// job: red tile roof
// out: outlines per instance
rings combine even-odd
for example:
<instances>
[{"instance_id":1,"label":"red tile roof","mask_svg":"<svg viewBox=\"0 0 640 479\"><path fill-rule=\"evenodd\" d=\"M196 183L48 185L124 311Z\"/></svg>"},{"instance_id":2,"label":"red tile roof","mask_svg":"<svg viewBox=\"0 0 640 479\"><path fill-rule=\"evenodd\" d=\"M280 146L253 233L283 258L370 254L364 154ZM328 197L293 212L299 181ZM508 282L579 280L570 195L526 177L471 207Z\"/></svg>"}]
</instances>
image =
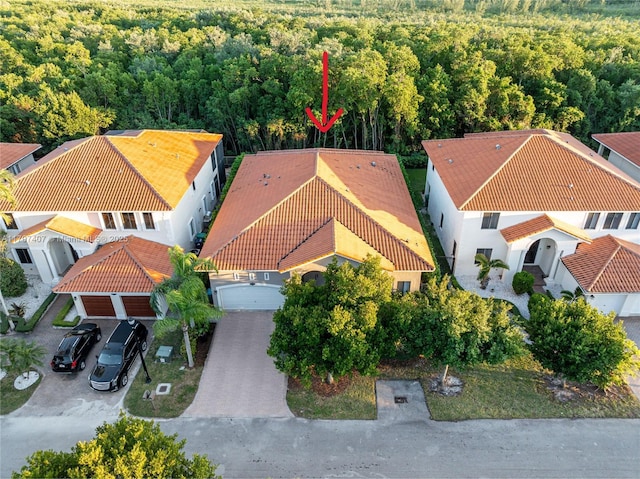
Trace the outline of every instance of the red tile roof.
<instances>
[{"instance_id":1,"label":"red tile roof","mask_svg":"<svg viewBox=\"0 0 640 479\"><path fill-rule=\"evenodd\" d=\"M561 258L566 267L583 289L590 293L640 293L640 245L608 235L596 239L590 244L580 244L576 253Z\"/></svg>"},{"instance_id":2,"label":"red tile roof","mask_svg":"<svg viewBox=\"0 0 640 479\"><path fill-rule=\"evenodd\" d=\"M623 132L621 133L604 133L592 135L592 138L611 150L617 153L636 165L640 167L640 132Z\"/></svg>"},{"instance_id":3,"label":"red tile roof","mask_svg":"<svg viewBox=\"0 0 640 479\"><path fill-rule=\"evenodd\" d=\"M93 243L102 232L102 229L59 215L57 215L21 231L19 235L12 239L12 242L16 242L28 237L36 234L46 229L74 238L91 243Z\"/></svg>"},{"instance_id":4,"label":"red tile roof","mask_svg":"<svg viewBox=\"0 0 640 479\"><path fill-rule=\"evenodd\" d=\"M412 271L429 271L433 269L433 261L396 158L380 152L352 150L314 149L264 152L245 157L199 256L212 257L220 270L254 270L283 271L335 253L357 260L363 259L368 251L380 255L389 269Z\"/></svg>"},{"instance_id":5,"label":"red tile roof","mask_svg":"<svg viewBox=\"0 0 640 479\"><path fill-rule=\"evenodd\" d=\"M460 139L430 140L422 143L453 201L460 210L479 211L636 211L640 202L640 183L632 179L569 135L545 130L515 131L471 135Z\"/></svg>"},{"instance_id":6,"label":"red tile roof","mask_svg":"<svg viewBox=\"0 0 640 479\"><path fill-rule=\"evenodd\" d=\"M184 194L190 187L196 175L205 164L222 137L218 134L172 131L142 130L119 135L98 136L67 142L18 175L15 194L18 204L12 208L0 202L0 210L11 211L161 211L175 208Z\"/></svg>"},{"instance_id":7,"label":"red tile roof","mask_svg":"<svg viewBox=\"0 0 640 479\"><path fill-rule=\"evenodd\" d=\"M168 252L170 246L132 236L122 240L105 244L91 255L79 259L71 268L60 282L52 290L57 293L95 292L114 293L148 293L152 291L153 287L164 279L170 277L173 271Z\"/></svg>"},{"instance_id":8,"label":"red tile roof","mask_svg":"<svg viewBox=\"0 0 640 479\"><path fill-rule=\"evenodd\" d=\"M570 235L588 242L592 242L590 236L583 230L572 225L556 219L546 214L534 218L502 229L500 231L502 235L509 244L520 239L553 229L556 229Z\"/></svg>"},{"instance_id":9,"label":"red tile roof","mask_svg":"<svg viewBox=\"0 0 640 479\"><path fill-rule=\"evenodd\" d=\"M0 143L0 169L6 169L15 163L41 148L41 144L13 143Z\"/></svg>"}]
</instances>

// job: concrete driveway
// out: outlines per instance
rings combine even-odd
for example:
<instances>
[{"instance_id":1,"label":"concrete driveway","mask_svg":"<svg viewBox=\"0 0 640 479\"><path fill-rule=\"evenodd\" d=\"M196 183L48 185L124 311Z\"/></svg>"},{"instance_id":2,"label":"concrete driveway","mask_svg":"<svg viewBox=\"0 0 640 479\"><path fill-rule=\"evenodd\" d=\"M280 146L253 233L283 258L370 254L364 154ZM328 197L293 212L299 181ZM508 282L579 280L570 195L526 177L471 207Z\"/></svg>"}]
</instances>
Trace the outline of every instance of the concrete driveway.
<instances>
[{"instance_id":1,"label":"concrete driveway","mask_svg":"<svg viewBox=\"0 0 640 479\"><path fill-rule=\"evenodd\" d=\"M201 377L198 391L193 402L181 416L186 417L224 417L247 418L288 417L293 416L286 403L287 380L285 375L276 370L272 359L266 353L269 343L270 336L274 329L273 312L230 312L220 319L216 327L214 339Z\"/></svg>"}]
</instances>

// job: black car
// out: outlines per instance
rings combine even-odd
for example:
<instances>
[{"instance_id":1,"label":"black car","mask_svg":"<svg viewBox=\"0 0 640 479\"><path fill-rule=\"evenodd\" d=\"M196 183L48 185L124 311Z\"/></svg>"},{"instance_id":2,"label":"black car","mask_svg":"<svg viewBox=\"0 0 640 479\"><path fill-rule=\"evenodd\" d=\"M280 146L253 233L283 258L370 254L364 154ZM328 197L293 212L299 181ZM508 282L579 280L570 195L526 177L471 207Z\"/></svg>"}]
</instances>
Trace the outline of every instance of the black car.
<instances>
[{"instance_id":1,"label":"black car","mask_svg":"<svg viewBox=\"0 0 640 479\"><path fill-rule=\"evenodd\" d=\"M64 336L57 349L50 363L52 370L56 372L76 372L79 370L84 370L86 366L86 358L95 343L101 341L101 329L94 323L83 323L75 327Z\"/></svg>"},{"instance_id":2,"label":"black car","mask_svg":"<svg viewBox=\"0 0 640 479\"><path fill-rule=\"evenodd\" d=\"M116 327L104 346L100 354L97 358L97 363L89 377L90 386L94 389L100 391L115 391L124 386L128 383L128 372L140 349L144 351L147 347L147 340L148 330L144 325L137 321L131 323L122 320Z\"/></svg>"}]
</instances>

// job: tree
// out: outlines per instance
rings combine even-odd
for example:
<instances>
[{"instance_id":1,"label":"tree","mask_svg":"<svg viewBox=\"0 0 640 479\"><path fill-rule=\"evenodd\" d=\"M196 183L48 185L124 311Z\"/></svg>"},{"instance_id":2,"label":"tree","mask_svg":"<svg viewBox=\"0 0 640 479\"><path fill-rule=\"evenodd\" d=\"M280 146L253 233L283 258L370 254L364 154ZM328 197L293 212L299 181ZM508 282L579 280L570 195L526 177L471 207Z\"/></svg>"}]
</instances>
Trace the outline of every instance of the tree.
<instances>
[{"instance_id":1,"label":"tree","mask_svg":"<svg viewBox=\"0 0 640 479\"><path fill-rule=\"evenodd\" d=\"M11 206L15 206L16 200L14 194L15 180L12 174L8 170L0 169L0 202L6 202ZM10 270L15 271L10 260L4 257L6 247L5 238L3 235L2 240L2 250L0 256L0 301L4 314L9 315L4 299L3 290L12 283L7 283L7 272ZM4 212L0 212L0 219L7 224L11 221L10 217ZM22 268L18 265L22 273L22 278L25 284L24 288L26 291L26 280ZM9 281L14 282L10 277ZM16 272L14 274L20 274Z\"/></svg>"},{"instance_id":2,"label":"tree","mask_svg":"<svg viewBox=\"0 0 640 479\"><path fill-rule=\"evenodd\" d=\"M441 381L442 385L446 384L449 365L460 367L485 362L492 364L497 364L521 354L525 351L523 336L511 319L508 314L510 308L505 302L482 298L475 293L462 290L451 290L447 287L449 279L446 274L440 282L435 277L430 279L425 288L425 296L419 305L411 330L413 341L414 353L423 355L445 366Z\"/></svg>"},{"instance_id":3,"label":"tree","mask_svg":"<svg viewBox=\"0 0 640 479\"><path fill-rule=\"evenodd\" d=\"M480 282L482 289L486 289L490 280L490 273L492 269L496 269L500 268L509 270L509 266L503 261L499 259L489 260L484 254L478 253L480 254L476 254L475 259L476 264L480 269L477 278Z\"/></svg>"},{"instance_id":4,"label":"tree","mask_svg":"<svg viewBox=\"0 0 640 479\"><path fill-rule=\"evenodd\" d=\"M46 353L46 349L33 341L29 342L23 339L11 339L0 341L0 359L2 360L1 367L6 370L11 371L18 374L23 373L27 378L30 369L35 366L43 366L42 358Z\"/></svg>"},{"instance_id":5,"label":"tree","mask_svg":"<svg viewBox=\"0 0 640 479\"><path fill-rule=\"evenodd\" d=\"M274 358L277 369L309 384L313 373L326 376L329 383L355 370L363 374L372 374L380 359L381 353L374 340L377 336L377 315L380 305L391 299L392 279L381 269L379 258L369 257L355 268L347 261L339 266L335 258L324 273L324 284L318 286L303 282L299 276L294 275L282 288L286 298L283 307L274 314L275 330L271 337L268 354Z\"/></svg>"},{"instance_id":6,"label":"tree","mask_svg":"<svg viewBox=\"0 0 640 479\"><path fill-rule=\"evenodd\" d=\"M205 286L199 276L199 272L212 270L217 271L216 267L210 259L200 258L193 253L186 253L178 244L169 249L169 257L174 271L172 276L155 286L151 294L150 303L156 313L163 314L162 302L165 300L168 310L176 316L167 316L154 323L154 331L160 336L164 333L181 327L183 332L189 369L194 367L193 354L189 333L190 328L195 328L208 330L210 320L221 316L222 312L210 304L207 295Z\"/></svg>"},{"instance_id":7,"label":"tree","mask_svg":"<svg viewBox=\"0 0 640 479\"><path fill-rule=\"evenodd\" d=\"M542 294L530 300L530 318L524 325L531 341L530 348L535 358L546 368L567 379L584 383L589 382L603 388L613 384L623 384L625 374L636 374L640 366L640 360L633 357L640 352L633 342L627 337L622 325L614 323L615 314L604 315L596 308L588 304L583 298L570 302L562 300L552 300Z\"/></svg>"},{"instance_id":8,"label":"tree","mask_svg":"<svg viewBox=\"0 0 640 479\"><path fill-rule=\"evenodd\" d=\"M561 298L566 301L571 302L578 300L580 298L584 298L584 291L578 286L577 286L574 291L566 290L562 290L561 293Z\"/></svg>"},{"instance_id":9,"label":"tree","mask_svg":"<svg viewBox=\"0 0 640 479\"><path fill-rule=\"evenodd\" d=\"M99 477L105 479L167 478L206 478L221 479L215 473L217 467L204 456L194 454L192 459L187 459L183 450L187 440L177 440L178 434L165 435L156 422L130 417L121 412L119 419L113 424L105 423L96 429L96 436L88 442L79 442L72 448L71 452L37 451L26 459L27 464L19 471L12 474L13 479L38 477L43 478L52 478L65 477L72 478Z\"/></svg>"}]
</instances>

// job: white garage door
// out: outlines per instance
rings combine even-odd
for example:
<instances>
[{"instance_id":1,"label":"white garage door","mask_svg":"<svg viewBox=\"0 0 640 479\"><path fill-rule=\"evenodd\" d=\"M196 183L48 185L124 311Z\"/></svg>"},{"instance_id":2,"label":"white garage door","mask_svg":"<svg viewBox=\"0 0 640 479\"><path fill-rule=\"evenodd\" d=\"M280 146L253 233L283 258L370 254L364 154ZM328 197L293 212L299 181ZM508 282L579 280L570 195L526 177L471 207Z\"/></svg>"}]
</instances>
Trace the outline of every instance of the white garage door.
<instances>
[{"instance_id":1,"label":"white garage door","mask_svg":"<svg viewBox=\"0 0 640 479\"><path fill-rule=\"evenodd\" d=\"M267 285L232 285L217 288L217 295L218 305L221 309L228 310L275 310L284 304L284 297L280 292L280 287Z\"/></svg>"}]
</instances>

